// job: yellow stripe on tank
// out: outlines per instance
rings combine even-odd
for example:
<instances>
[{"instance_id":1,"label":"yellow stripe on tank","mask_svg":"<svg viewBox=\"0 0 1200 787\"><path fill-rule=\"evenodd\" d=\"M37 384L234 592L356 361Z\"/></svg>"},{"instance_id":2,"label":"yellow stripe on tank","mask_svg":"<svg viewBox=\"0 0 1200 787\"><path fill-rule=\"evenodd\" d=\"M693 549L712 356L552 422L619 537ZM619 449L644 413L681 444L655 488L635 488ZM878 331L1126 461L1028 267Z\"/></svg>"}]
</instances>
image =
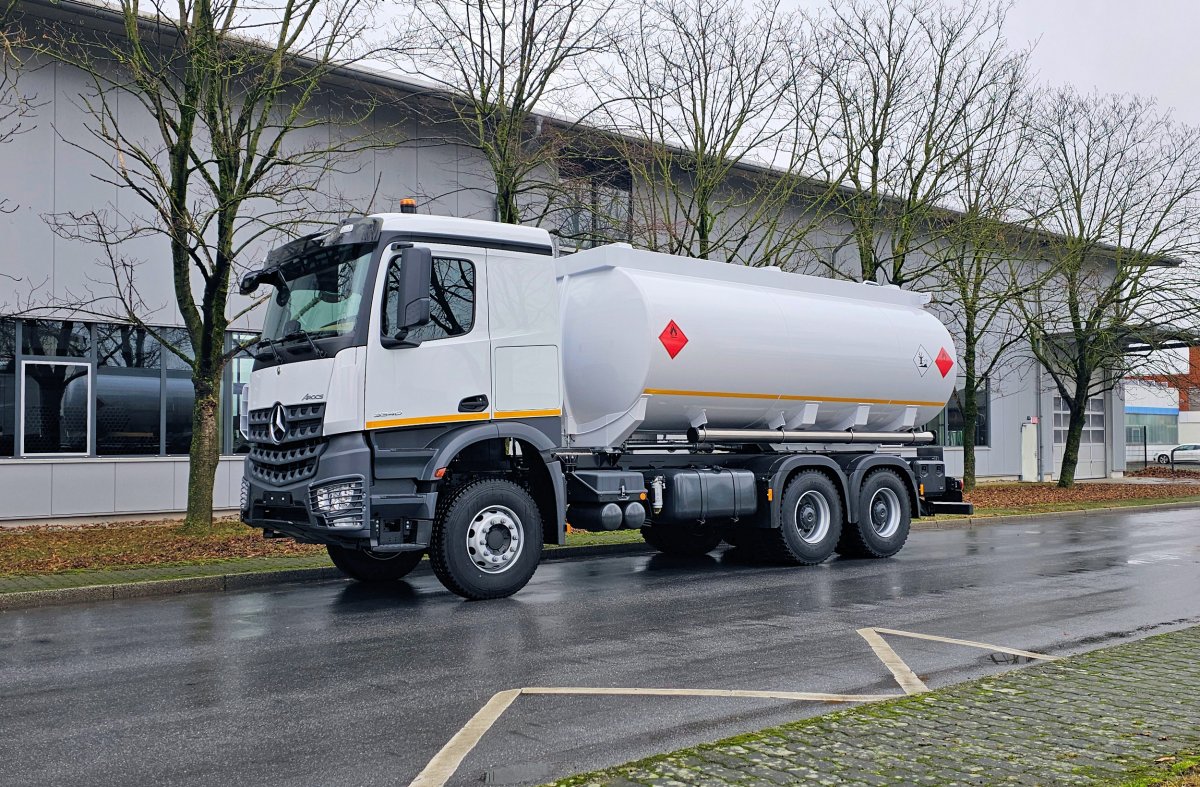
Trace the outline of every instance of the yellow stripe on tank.
<instances>
[{"instance_id":1,"label":"yellow stripe on tank","mask_svg":"<svg viewBox=\"0 0 1200 787\"><path fill-rule=\"evenodd\" d=\"M561 409L542 409L537 410L501 411L490 414L486 412L476 413L462 413L409 418L397 418L367 421L366 426L368 430L411 426L480 421L494 419L507 419L549 417L561 417Z\"/></svg>"},{"instance_id":2,"label":"yellow stripe on tank","mask_svg":"<svg viewBox=\"0 0 1200 787\"><path fill-rule=\"evenodd\" d=\"M907 405L918 406L945 407L945 402L895 400L887 399L812 396L734 392L719 392L664 389L645 389L643 394L654 395L696 397L705 398L724 398L787 401L804 401L861 404Z\"/></svg>"}]
</instances>

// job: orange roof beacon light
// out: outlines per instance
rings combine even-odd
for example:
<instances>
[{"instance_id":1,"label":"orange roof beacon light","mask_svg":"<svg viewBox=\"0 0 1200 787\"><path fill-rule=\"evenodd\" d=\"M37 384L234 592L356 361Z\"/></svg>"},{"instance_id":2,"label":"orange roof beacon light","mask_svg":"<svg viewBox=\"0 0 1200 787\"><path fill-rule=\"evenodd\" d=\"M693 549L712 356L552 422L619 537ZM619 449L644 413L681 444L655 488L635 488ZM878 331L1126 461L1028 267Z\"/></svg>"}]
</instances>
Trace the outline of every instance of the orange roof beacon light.
<instances>
[{"instance_id":1,"label":"orange roof beacon light","mask_svg":"<svg viewBox=\"0 0 1200 787\"><path fill-rule=\"evenodd\" d=\"M417 206L416 200L413 198L404 198L399 201L400 208L400 212L404 214L415 214Z\"/></svg>"}]
</instances>

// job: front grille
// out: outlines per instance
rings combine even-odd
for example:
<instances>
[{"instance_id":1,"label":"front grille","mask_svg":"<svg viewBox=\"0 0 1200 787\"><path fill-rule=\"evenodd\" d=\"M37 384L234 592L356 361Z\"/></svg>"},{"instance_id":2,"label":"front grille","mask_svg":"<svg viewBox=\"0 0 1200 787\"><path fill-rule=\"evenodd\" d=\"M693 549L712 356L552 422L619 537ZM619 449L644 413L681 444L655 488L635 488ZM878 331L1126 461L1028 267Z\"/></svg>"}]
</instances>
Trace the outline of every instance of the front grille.
<instances>
[{"instance_id":1,"label":"front grille","mask_svg":"<svg viewBox=\"0 0 1200 787\"><path fill-rule=\"evenodd\" d=\"M286 435L280 443L288 443L299 440L305 440L321 436L325 407L323 403L284 406L287 424ZM249 440L254 443L272 443L269 424L272 407L250 410L248 416Z\"/></svg>"},{"instance_id":2,"label":"front grille","mask_svg":"<svg viewBox=\"0 0 1200 787\"><path fill-rule=\"evenodd\" d=\"M309 479L316 473L319 456L323 453L327 444L324 440L319 439L277 446L263 445L252 445L248 455L251 476L258 480L276 486L288 485Z\"/></svg>"}]
</instances>

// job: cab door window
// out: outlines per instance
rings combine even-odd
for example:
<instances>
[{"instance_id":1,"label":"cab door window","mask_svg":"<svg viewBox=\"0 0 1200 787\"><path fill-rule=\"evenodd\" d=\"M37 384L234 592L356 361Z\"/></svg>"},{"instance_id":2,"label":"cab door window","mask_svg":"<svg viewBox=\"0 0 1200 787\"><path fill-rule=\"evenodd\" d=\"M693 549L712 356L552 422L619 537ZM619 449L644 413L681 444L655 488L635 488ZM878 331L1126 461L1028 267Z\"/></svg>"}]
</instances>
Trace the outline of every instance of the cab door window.
<instances>
[{"instance_id":1,"label":"cab door window","mask_svg":"<svg viewBox=\"0 0 1200 787\"><path fill-rule=\"evenodd\" d=\"M469 333L473 327L475 315L476 272L474 263L466 260L447 258L433 258L430 292L430 322L409 331L408 338L422 343ZM398 258L388 269L385 307L383 311L383 335L391 335L395 331L389 323L400 296L400 262Z\"/></svg>"}]
</instances>

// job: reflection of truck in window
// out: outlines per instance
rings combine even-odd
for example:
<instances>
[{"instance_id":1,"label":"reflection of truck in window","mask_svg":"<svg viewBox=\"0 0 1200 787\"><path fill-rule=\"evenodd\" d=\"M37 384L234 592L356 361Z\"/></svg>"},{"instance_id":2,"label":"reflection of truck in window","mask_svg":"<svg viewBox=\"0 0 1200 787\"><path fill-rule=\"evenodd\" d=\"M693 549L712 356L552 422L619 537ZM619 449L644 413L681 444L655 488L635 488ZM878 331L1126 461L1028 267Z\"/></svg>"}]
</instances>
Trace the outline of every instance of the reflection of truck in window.
<instances>
[{"instance_id":1,"label":"reflection of truck in window","mask_svg":"<svg viewBox=\"0 0 1200 787\"><path fill-rule=\"evenodd\" d=\"M944 326L924 308L929 297L903 290L605 246L558 258L545 230L433 216L386 214L349 221L332 233L307 237L271 252L265 267L243 279L242 292L273 286L242 426L250 444L243 490L242 518L267 534L327 545L334 564L359 581L391 581L409 572L426 552L442 584L468 599L511 595L529 581L546 543L563 543L566 522L588 530L640 528L647 542L665 553L702 554L726 540L776 563L816 564L832 556L886 558L904 546L911 518L943 511L970 511L930 434L916 430L942 410L955 382L954 344Z\"/></svg>"},{"instance_id":2,"label":"reflection of truck in window","mask_svg":"<svg viewBox=\"0 0 1200 787\"><path fill-rule=\"evenodd\" d=\"M165 390L158 370L123 370L116 373L107 371L98 374L92 379L95 390L95 408L96 454L101 455L157 455L160 451L162 398L165 392L166 450L167 454L187 454L191 440L194 391L191 380L187 377L167 376ZM63 412L87 412L87 379L80 377L67 383L61 406ZM86 426L85 421L72 429ZM63 424L75 423L64 419Z\"/></svg>"}]
</instances>

